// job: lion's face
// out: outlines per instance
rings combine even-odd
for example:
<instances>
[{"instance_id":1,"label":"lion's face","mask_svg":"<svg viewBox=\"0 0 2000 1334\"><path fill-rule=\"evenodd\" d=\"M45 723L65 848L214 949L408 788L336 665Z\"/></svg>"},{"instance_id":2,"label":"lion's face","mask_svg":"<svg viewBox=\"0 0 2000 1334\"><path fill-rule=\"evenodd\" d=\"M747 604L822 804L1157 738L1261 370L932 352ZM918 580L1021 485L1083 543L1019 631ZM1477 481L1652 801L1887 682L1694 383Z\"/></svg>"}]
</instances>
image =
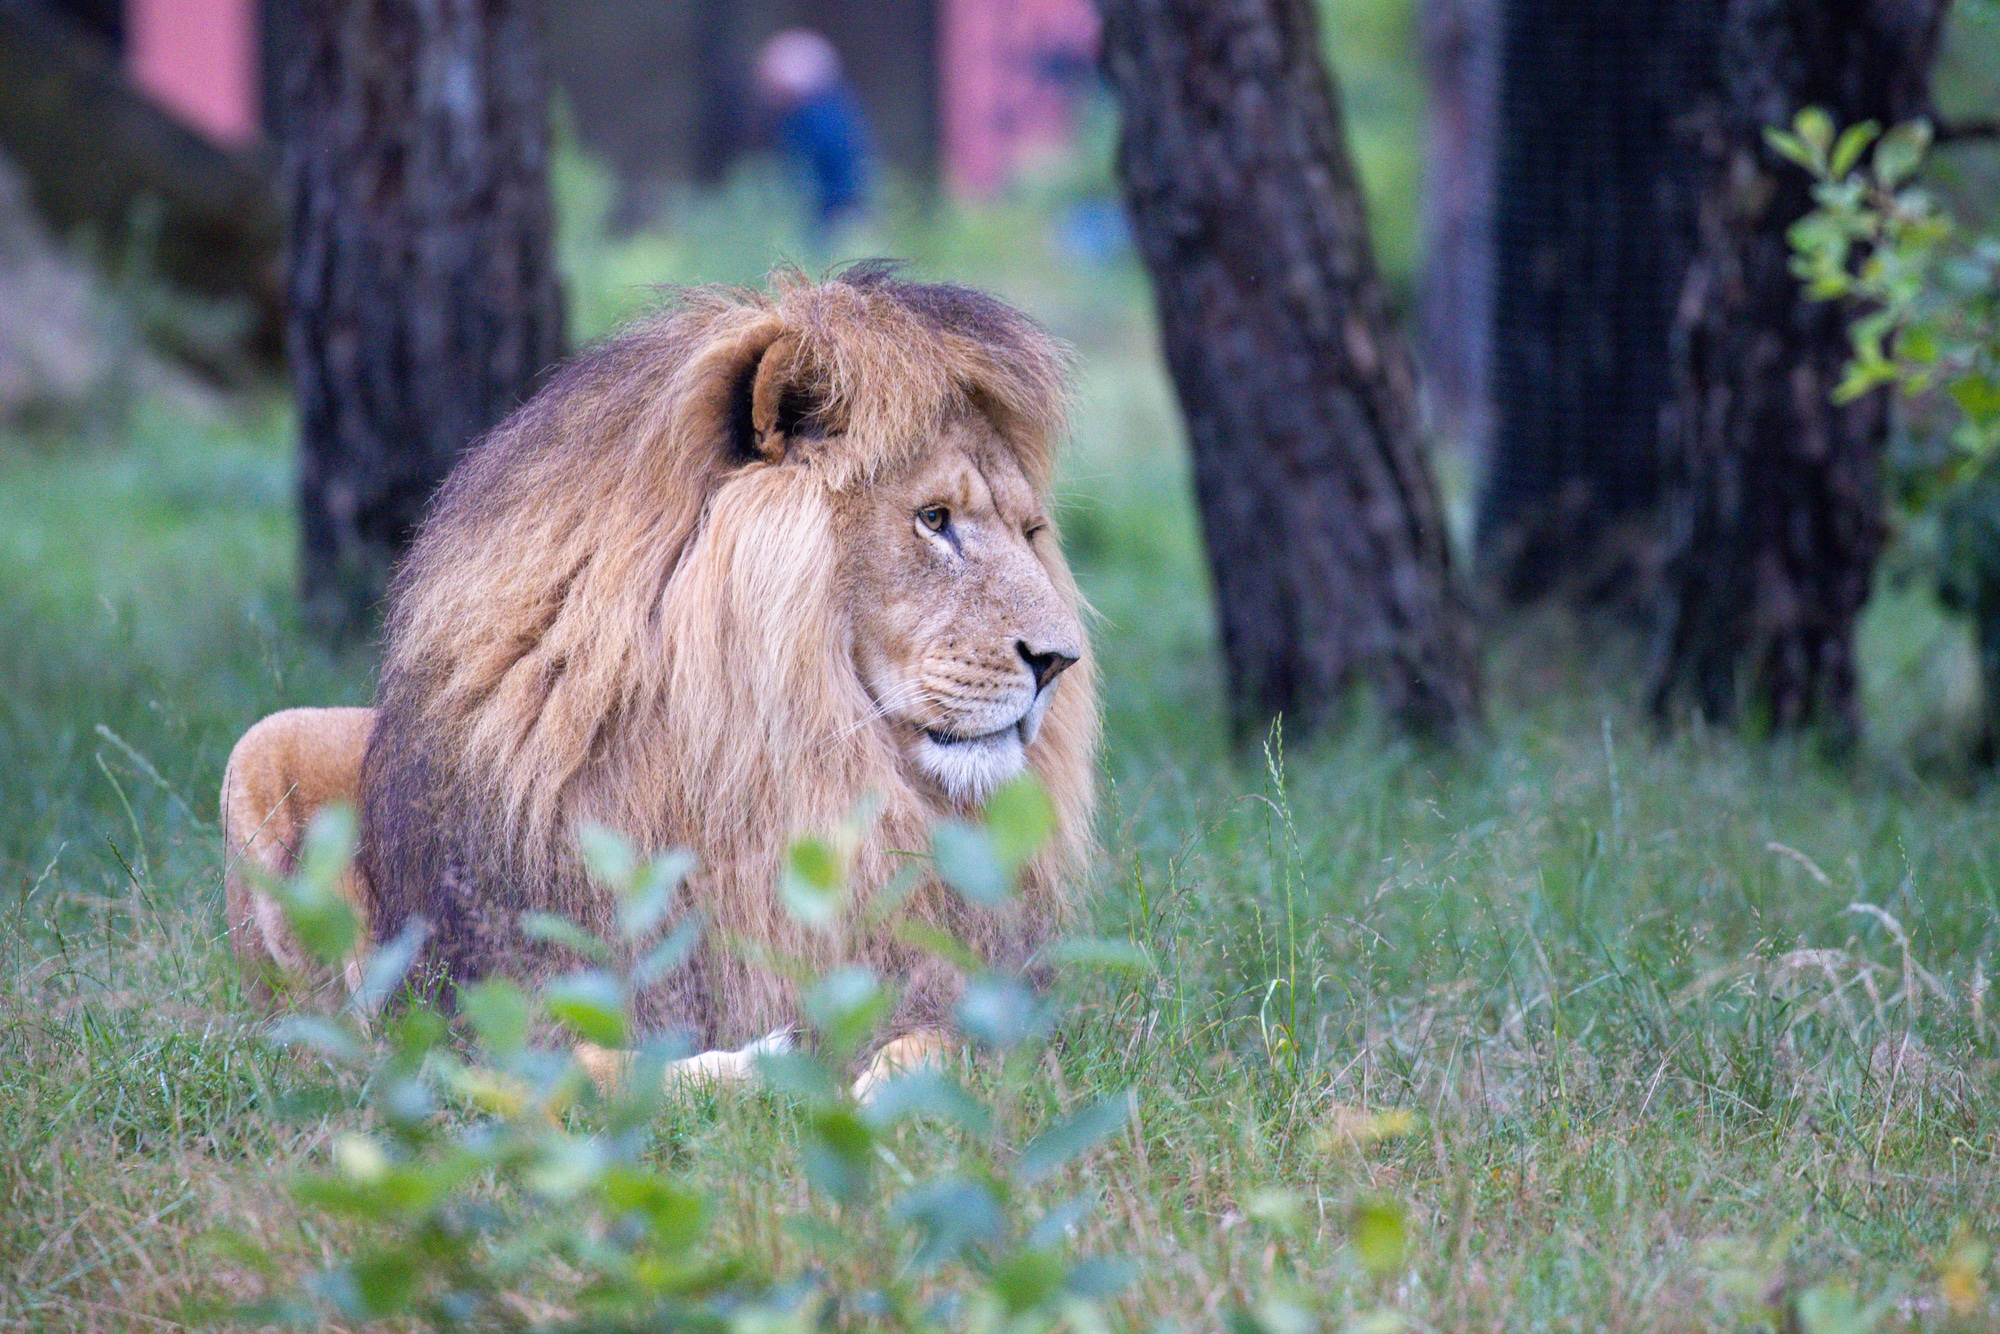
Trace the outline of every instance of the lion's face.
<instances>
[{"instance_id":1,"label":"lion's face","mask_svg":"<svg viewBox=\"0 0 2000 1334\"><path fill-rule=\"evenodd\" d=\"M989 425L973 418L948 425L926 457L856 496L843 524L846 605L854 609L854 658L863 684L913 774L957 805L976 803L1021 771L1064 671L1085 653L1084 635L1046 514L1016 460Z\"/></svg>"}]
</instances>

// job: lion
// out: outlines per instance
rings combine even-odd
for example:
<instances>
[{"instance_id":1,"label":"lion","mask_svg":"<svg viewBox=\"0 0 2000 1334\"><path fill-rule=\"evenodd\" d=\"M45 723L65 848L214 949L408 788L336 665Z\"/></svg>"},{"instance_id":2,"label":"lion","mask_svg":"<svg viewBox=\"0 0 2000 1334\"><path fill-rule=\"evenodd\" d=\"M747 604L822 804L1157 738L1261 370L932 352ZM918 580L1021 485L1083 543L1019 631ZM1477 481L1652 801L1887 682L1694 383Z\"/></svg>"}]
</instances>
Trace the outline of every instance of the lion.
<instances>
[{"instance_id":1,"label":"lion","mask_svg":"<svg viewBox=\"0 0 2000 1334\"><path fill-rule=\"evenodd\" d=\"M257 793L224 791L230 849L277 847L303 823L299 812L351 783L362 819L354 892L373 939L389 939L416 917L431 927L417 976L447 1004L453 988L494 973L541 978L576 961L521 932L523 913L552 912L609 935L617 905L584 868L575 833L586 822L613 828L646 855L684 847L698 858L677 906L706 920L704 940L686 966L633 998L639 1028L690 1032L714 1057L797 1023L796 984L755 959L861 960L902 987L884 1038L902 1055L935 1053L963 978L856 912L839 938L795 922L778 897L782 861L793 840L868 813L845 850L854 901L863 903L907 866L926 867L902 911L957 936L992 966L1023 967L1076 910L1090 852L1099 716L1082 604L1049 509L1056 447L1064 429L1065 353L1036 323L972 289L911 282L866 265L817 283L784 271L769 292L703 287L562 368L542 391L469 451L439 492L391 586L373 715L270 718L247 734L230 761L231 780L269 775ZM973 816L996 788L1025 771L1036 774L1053 803L1055 832L1004 909L978 908L948 890L918 857L936 820ZM232 932L246 967L297 966L254 892L231 893ZM287 754L252 765L264 742Z\"/></svg>"}]
</instances>

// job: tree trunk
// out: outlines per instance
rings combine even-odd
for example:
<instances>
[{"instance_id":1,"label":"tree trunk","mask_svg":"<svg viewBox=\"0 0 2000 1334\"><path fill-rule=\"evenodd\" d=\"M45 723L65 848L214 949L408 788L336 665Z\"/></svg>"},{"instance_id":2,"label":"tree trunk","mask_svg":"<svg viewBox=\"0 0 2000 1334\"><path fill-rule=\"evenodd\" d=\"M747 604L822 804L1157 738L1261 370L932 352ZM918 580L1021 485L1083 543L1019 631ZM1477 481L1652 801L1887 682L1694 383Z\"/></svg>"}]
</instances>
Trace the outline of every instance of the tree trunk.
<instances>
[{"instance_id":1,"label":"tree trunk","mask_svg":"<svg viewBox=\"0 0 2000 1334\"><path fill-rule=\"evenodd\" d=\"M1215 579L1234 721L1242 735L1282 713L1295 736L1328 725L1353 684L1365 683L1390 715L1417 729L1457 736L1476 722L1480 701L1469 620L1452 586L1445 522L1415 427L1413 372L1407 351L1390 324L1368 237L1362 197L1348 154L1310 0L1102 0L1104 67L1124 109L1118 168L1141 252L1156 290L1165 352L1188 426L1196 489Z\"/></svg>"},{"instance_id":2,"label":"tree trunk","mask_svg":"<svg viewBox=\"0 0 2000 1334\"><path fill-rule=\"evenodd\" d=\"M1484 460L1490 437L1488 371L1492 314L1493 258L1492 229L1501 7L1499 0L1423 0L1422 47L1428 85L1422 212L1423 262L1419 310L1418 347L1427 412L1439 440L1472 459Z\"/></svg>"},{"instance_id":3,"label":"tree trunk","mask_svg":"<svg viewBox=\"0 0 2000 1334\"><path fill-rule=\"evenodd\" d=\"M1670 391L1670 332L1676 300L1694 247L1696 175L1673 129L1690 89L1713 65L1712 45L1702 50L1704 4L1689 0L1641 0L1610 6L1599 0L1504 0L1495 228L1494 443L1482 487L1477 532L1479 580L1504 602L1523 602L1553 593L1588 603L1626 597L1654 557L1650 538L1660 492L1660 414Z\"/></svg>"},{"instance_id":4,"label":"tree trunk","mask_svg":"<svg viewBox=\"0 0 2000 1334\"><path fill-rule=\"evenodd\" d=\"M1687 277L1675 331L1675 396L1665 426L1673 489L1654 706L1664 717L1684 698L1713 720L1732 721L1744 710L1779 731L1820 723L1839 741L1859 734L1852 632L1868 593L1881 534L1880 458L1888 428L1888 401L1881 392L1839 407L1829 397L1849 356L1850 308L1806 300L1791 265L1785 230L1811 208L1808 175L1767 149L1761 133L1811 104L1823 107L1843 126L1870 119L1886 125L1929 112L1928 78L1947 0L1710 0L1721 7L1721 52L1711 89L1697 104L1705 172L1697 255Z\"/></svg>"},{"instance_id":5,"label":"tree trunk","mask_svg":"<svg viewBox=\"0 0 2000 1334\"><path fill-rule=\"evenodd\" d=\"M548 185L547 78L532 0L297 0L285 77L286 179L290 219L287 340L301 431L302 597L309 621L338 636L363 628L431 493L466 446L522 401L562 352L562 311L554 258Z\"/></svg>"}]
</instances>

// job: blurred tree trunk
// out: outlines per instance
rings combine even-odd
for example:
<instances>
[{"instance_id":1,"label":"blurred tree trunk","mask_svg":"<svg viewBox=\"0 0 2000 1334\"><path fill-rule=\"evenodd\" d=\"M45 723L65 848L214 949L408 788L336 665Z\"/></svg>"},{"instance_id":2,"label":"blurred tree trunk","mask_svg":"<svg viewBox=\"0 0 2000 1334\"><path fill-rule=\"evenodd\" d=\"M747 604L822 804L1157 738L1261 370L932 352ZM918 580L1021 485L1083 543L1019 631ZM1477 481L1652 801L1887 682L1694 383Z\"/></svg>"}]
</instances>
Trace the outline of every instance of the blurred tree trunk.
<instances>
[{"instance_id":1,"label":"blurred tree trunk","mask_svg":"<svg viewBox=\"0 0 2000 1334\"><path fill-rule=\"evenodd\" d=\"M1480 699L1470 623L1452 584L1444 516L1416 431L1413 375L1407 350L1390 323L1370 247L1362 196L1344 142L1332 81L1321 63L1313 0L1102 0L1104 67L1124 109L1118 167L1140 250L1156 289L1165 353L1188 425L1197 493L1215 579L1235 724L1242 735L1281 713L1299 735L1327 725L1354 684L1365 683L1392 717L1418 729L1457 737L1477 722Z\"/></svg>"},{"instance_id":2,"label":"blurred tree trunk","mask_svg":"<svg viewBox=\"0 0 2000 1334\"><path fill-rule=\"evenodd\" d=\"M1500 39L1501 0L1423 0L1422 47L1428 86L1422 214L1423 249L1418 348L1426 407L1440 439L1471 459L1483 459L1490 439L1488 372L1492 311L1493 263L1492 225Z\"/></svg>"},{"instance_id":3,"label":"blurred tree trunk","mask_svg":"<svg viewBox=\"0 0 2000 1334\"><path fill-rule=\"evenodd\" d=\"M1670 336L1676 301L1694 248L1697 178L1689 145L1674 132L1693 87L1705 86L1713 63L1713 0L1504 0L1494 240L1493 447L1483 481L1477 528L1479 580L1503 601L1520 603L1554 593L1582 603L1631 601L1658 561L1653 525L1661 488L1660 415L1671 390Z\"/></svg>"},{"instance_id":4,"label":"blurred tree trunk","mask_svg":"<svg viewBox=\"0 0 2000 1334\"><path fill-rule=\"evenodd\" d=\"M1805 105L1823 106L1841 126L1872 119L1884 126L1929 112L1928 80L1947 0L1708 0L1721 6L1721 45L1712 85L1696 103L1706 173L1699 214L1699 246L1682 294L1675 334L1675 393L1665 430L1673 490L1653 706L1664 716L1684 697L1716 721L1733 721L1744 707L1771 728L1786 730L1820 722L1840 741L1859 732L1852 634L1870 585L1881 534L1880 458L1889 425L1887 398L1879 393L1840 407L1829 396L1849 355L1849 308L1806 300L1790 268L1786 229L1811 208L1808 176L1770 151L1761 138L1765 126L1788 124Z\"/></svg>"},{"instance_id":5,"label":"blurred tree trunk","mask_svg":"<svg viewBox=\"0 0 2000 1334\"><path fill-rule=\"evenodd\" d=\"M308 620L336 636L362 630L431 493L466 446L523 400L562 351L562 310L554 259L548 179L547 78L533 0L294 0L284 78L285 179L289 212L287 340L301 431L302 595Z\"/></svg>"}]
</instances>

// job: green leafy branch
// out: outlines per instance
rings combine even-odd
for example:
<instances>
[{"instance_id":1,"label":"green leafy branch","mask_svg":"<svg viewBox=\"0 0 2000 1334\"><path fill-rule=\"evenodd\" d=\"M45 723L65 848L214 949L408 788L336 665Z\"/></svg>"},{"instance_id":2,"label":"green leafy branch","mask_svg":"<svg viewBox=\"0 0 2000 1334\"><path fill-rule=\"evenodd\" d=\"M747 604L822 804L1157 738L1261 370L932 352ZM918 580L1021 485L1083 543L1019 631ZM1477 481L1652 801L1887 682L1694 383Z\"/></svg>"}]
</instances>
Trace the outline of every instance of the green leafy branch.
<instances>
[{"instance_id":1,"label":"green leafy branch","mask_svg":"<svg viewBox=\"0 0 2000 1334\"><path fill-rule=\"evenodd\" d=\"M1946 483L1978 470L2000 445L2000 238L1969 236L1918 177L1934 138L1931 123L1921 118L1884 131L1871 121L1838 130L1824 109L1802 109L1789 130L1766 129L1769 146L1813 175L1815 208L1789 230L1793 270L1814 300L1852 300L1863 309L1849 329L1853 354L1833 398L1845 403L1888 384L1913 397L1939 390L1958 411L1949 435L1957 455L1948 461Z\"/></svg>"},{"instance_id":2,"label":"green leafy branch","mask_svg":"<svg viewBox=\"0 0 2000 1334\"><path fill-rule=\"evenodd\" d=\"M581 849L595 876L619 896L615 938L601 939L560 917L528 916L523 931L573 951L586 965L536 988L493 977L457 991L457 1024L405 992L385 1024L370 1019L402 986L423 942L417 927L368 957L356 996L339 1015L282 1020L273 1037L362 1076L361 1122L334 1137L328 1166L291 1183L297 1202L340 1223L341 1258L299 1288L282 1288L238 1315L305 1324L409 1317L436 1328L741 1329L814 1326L986 1330L1102 1329L1101 1304L1130 1278L1125 1264L1071 1253L1071 1232L1092 1206L1088 1194L1036 1210L1037 1192L1131 1123L1137 1104L1128 1091L1091 1103L1018 1143L1016 1102L1058 1013L1023 974L984 966L943 932L899 931L969 972L955 1022L967 1038L998 1058L997 1093L984 1097L935 1065L900 1073L858 1100L842 1076L896 1009L897 987L861 964L843 964L807 980L799 1006L811 1037L796 1050L766 1051L755 1062L761 1087L799 1117L803 1173L841 1226L804 1216L787 1222L811 1256L805 1272L787 1277L715 1240L712 1203L650 1152L650 1128L677 1084L668 1071L687 1046L654 1037L623 1053L623 1075L607 1092L583 1068L576 1043L626 1050L634 1040L632 996L684 964L700 941L700 920L673 914L693 859L676 852L645 862L609 830L583 829ZM1046 795L1029 780L997 793L982 823L940 826L932 858L943 880L978 905L999 909L1054 825ZM304 947L332 966L349 957L361 929L338 887L355 839L352 815L330 810L314 820L297 874L275 891ZM777 890L799 922L821 932L894 917L914 877L850 905L842 854L849 835L795 845ZM890 1144L904 1122L934 1124L956 1139L952 1167L925 1179L910 1172ZM1062 943L1063 957L1104 966L1144 966L1143 957L1113 941ZM268 1274L276 1264L256 1243L235 1237L230 1248ZM883 1187L883 1164L894 1165L897 1190ZM800 976L801 960L770 961Z\"/></svg>"}]
</instances>

